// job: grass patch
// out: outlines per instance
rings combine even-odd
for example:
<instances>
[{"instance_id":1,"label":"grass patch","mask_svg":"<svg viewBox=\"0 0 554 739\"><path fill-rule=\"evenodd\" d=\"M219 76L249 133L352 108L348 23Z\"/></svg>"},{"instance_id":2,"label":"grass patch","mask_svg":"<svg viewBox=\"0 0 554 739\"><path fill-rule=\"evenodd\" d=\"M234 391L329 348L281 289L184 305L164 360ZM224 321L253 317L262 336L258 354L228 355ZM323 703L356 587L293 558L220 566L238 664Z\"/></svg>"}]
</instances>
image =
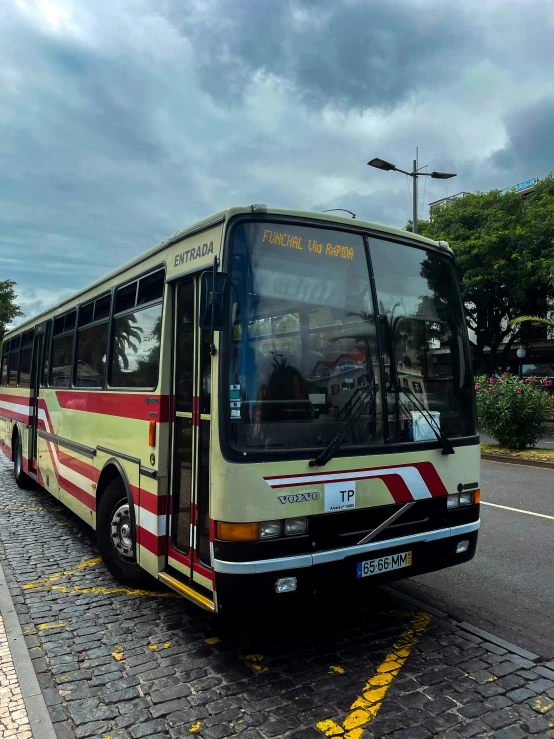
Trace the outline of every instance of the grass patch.
<instances>
[{"instance_id":1,"label":"grass patch","mask_svg":"<svg viewBox=\"0 0 554 739\"><path fill-rule=\"evenodd\" d=\"M554 463L554 450L538 449L514 450L499 446L498 444L482 443L481 448L482 453L536 461L541 461Z\"/></svg>"}]
</instances>

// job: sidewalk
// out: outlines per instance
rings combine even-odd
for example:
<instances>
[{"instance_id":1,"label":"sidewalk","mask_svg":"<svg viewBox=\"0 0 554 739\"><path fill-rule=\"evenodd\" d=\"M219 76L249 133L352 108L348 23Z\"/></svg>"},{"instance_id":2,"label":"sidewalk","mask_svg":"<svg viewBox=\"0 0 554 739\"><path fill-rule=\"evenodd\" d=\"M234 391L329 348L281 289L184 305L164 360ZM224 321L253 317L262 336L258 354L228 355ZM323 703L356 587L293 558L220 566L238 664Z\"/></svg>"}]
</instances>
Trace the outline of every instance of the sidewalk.
<instances>
[{"instance_id":1,"label":"sidewalk","mask_svg":"<svg viewBox=\"0 0 554 739\"><path fill-rule=\"evenodd\" d=\"M0 564L0 739L57 739L44 700L24 639L19 620Z\"/></svg>"},{"instance_id":2,"label":"sidewalk","mask_svg":"<svg viewBox=\"0 0 554 739\"><path fill-rule=\"evenodd\" d=\"M7 739L12 736L18 739L33 739L29 721L8 642L3 620L0 615L0 738Z\"/></svg>"}]
</instances>

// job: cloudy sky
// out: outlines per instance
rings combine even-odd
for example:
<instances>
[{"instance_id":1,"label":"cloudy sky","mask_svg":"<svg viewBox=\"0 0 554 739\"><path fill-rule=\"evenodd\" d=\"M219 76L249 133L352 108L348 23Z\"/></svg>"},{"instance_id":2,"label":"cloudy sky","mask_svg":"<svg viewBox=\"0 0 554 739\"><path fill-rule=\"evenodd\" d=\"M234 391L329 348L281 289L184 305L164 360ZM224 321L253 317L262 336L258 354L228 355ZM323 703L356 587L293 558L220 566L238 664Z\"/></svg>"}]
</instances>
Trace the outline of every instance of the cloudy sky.
<instances>
[{"instance_id":1,"label":"cloudy sky","mask_svg":"<svg viewBox=\"0 0 554 739\"><path fill-rule=\"evenodd\" d=\"M554 170L554 88L553 61L554 5L550 0L379 0L3 0L0 18L0 279L16 279L20 304L29 316L90 282L175 231L226 206L264 201L272 206L316 210L337 207L353 209L360 218L402 227L411 213L409 182L398 173L381 173L365 165L376 154L408 169L418 145L421 165L459 173L456 179L444 182L421 179L420 206L426 214L428 202L454 192L502 188Z\"/></svg>"}]
</instances>

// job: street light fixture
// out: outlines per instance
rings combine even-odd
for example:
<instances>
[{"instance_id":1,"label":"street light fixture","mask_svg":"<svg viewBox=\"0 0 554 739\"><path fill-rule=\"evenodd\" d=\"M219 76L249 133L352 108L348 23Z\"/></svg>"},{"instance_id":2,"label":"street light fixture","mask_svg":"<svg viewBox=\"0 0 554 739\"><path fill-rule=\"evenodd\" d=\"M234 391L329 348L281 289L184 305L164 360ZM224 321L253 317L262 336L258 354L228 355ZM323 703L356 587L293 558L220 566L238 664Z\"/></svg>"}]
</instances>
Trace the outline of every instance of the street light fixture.
<instances>
[{"instance_id":1,"label":"street light fixture","mask_svg":"<svg viewBox=\"0 0 554 739\"><path fill-rule=\"evenodd\" d=\"M522 368L523 364L522 360L525 358L526 354L527 353L525 348L521 346L517 349L516 354L519 360L519 371L520 379L522 379Z\"/></svg>"},{"instance_id":2,"label":"street light fixture","mask_svg":"<svg viewBox=\"0 0 554 739\"><path fill-rule=\"evenodd\" d=\"M374 158L366 164L383 171L396 171L412 177L413 185L413 233L417 233L417 203L418 193L417 178L420 176L429 176L434 179L449 179L456 176L456 173L450 173L434 171L429 173L425 173L418 171L417 164L417 159L413 160L413 167L412 171L406 171L399 168L395 165L387 161L380 158Z\"/></svg>"}]
</instances>

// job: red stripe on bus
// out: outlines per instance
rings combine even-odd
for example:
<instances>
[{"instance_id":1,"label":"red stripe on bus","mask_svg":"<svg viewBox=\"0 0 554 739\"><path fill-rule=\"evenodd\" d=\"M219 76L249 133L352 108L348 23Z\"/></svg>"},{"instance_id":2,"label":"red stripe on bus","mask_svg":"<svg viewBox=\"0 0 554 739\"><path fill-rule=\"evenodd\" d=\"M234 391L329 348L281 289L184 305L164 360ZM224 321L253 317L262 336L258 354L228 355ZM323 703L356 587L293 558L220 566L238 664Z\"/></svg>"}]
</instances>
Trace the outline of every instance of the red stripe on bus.
<instances>
[{"instance_id":1,"label":"red stripe on bus","mask_svg":"<svg viewBox=\"0 0 554 739\"><path fill-rule=\"evenodd\" d=\"M157 516L165 515L167 508L167 496L158 496L150 492L143 489L138 490L135 486L131 486L132 488L133 501L143 509Z\"/></svg>"},{"instance_id":2,"label":"red stripe on bus","mask_svg":"<svg viewBox=\"0 0 554 739\"><path fill-rule=\"evenodd\" d=\"M68 390L64 391L58 390L56 394L60 407L66 409L127 418L139 420L154 420L158 422L167 422L169 418L169 396L144 393L92 392L87 392ZM153 412L157 416L151 416Z\"/></svg>"},{"instance_id":3,"label":"red stripe on bus","mask_svg":"<svg viewBox=\"0 0 554 739\"><path fill-rule=\"evenodd\" d=\"M59 473L51 446L51 442L47 442L48 447L55 475L59 486L66 492L78 500L91 510L96 511L96 497L83 490L73 483L65 478Z\"/></svg>"},{"instance_id":4,"label":"red stripe on bus","mask_svg":"<svg viewBox=\"0 0 554 739\"><path fill-rule=\"evenodd\" d=\"M433 497L439 497L448 495L448 491L443 482L435 467L431 462L427 461L428 462L421 462L414 465L417 468Z\"/></svg>"},{"instance_id":5,"label":"red stripe on bus","mask_svg":"<svg viewBox=\"0 0 554 739\"><path fill-rule=\"evenodd\" d=\"M209 536L210 542L212 542L216 539L215 532L216 524L215 520L211 519L209 521Z\"/></svg>"},{"instance_id":6,"label":"red stripe on bus","mask_svg":"<svg viewBox=\"0 0 554 739\"><path fill-rule=\"evenodd\" d=\"M192 426L200 426L200 396L192 396Z\"/></svg>"},{"instance_id":7,"label":"red stripe on bus","mask_svg":"<svg viewBox=\"0 0 554 739\"><path fill-rule=\"evenodd\" d=\"M382 477L375 477L372 479L381 479L385 484L388 490L396 503L404 503L413 501L414 498L403 478L399 475L395 474L390 474Z\"/></svg>"},{"instance_id":8,"label":"red stripe on bus","mask_svg":"<svg viewBox=\"0 0 554 739\"><path fill-rule=\"evenodd\" d=\"M93 482L98 482L101 473L90 464L75 458L60 449L59 445L55 443L55 446L59 462L74 471L80 474Z\"/></svg>"},{"instance_id":9,"label":"red stripe on bus","mask_svg":"<svg viewBox=\"0 0 554 739\"><path fill-rule=\"evenodd\" d=\"M168 543L168 556L172 558L182 565L190 568L191 564L191 556L190 549L188 554L184 555L175 550L170 540Z\"/></svg>"},{"instance_id":10,"label":"red stripe on bus","mask_svg":"<svg viewBox=\"0 0 554 739\"><path fill-rule=\"evenodd\" d=\"M22 414L2 407L0 407L0 415L1 415L12 420L18 420L23 422L29 425L32 416L26 414Z\"/></svg>"},{"instance_id":11,"label":"red stripe on bus","mask_svg":"<svg viewBox=\"0 0 554 739\"><path fill-rule=\"evenodd\" d=\"M268 476L264 476L265 481L284 479L297 477L298 478L311 478L315 476L328 476L341 474L344 475L350 475L362 472L373 472L376 470L385 470L399 468L415 467L418 468L422 465L433 465L429 462L413 462L394 465L383 465L376 467L371 467L335 470L327 472L323 471L303 473Z\"/></svg>"},{"instance_id":12,"label":"red stripe on bus","mask_svg":"<svg viewBox=\"0 0 554 739\"><path fill-rule=\"evenodd\" d=\"M428 462L416 462L411 464L393 465L381 467L340 470L327 473L322 472L272 476L263 477L266 482L288 479L297 479L297 482L291 482L278 485L270 485L274 489L278 489L310 485L312 476L329 476L328 480L322 479L312 484L323 484L327 483L357 481L368 479L382 479L385 483L390 474L381 476L373 474L376 470L387 470L415 468L420 474L432 497L446 496L448 492L440 476L432 463ZM370 473L365 476L353 477L354 474L358 474L364 472ZM334 477L337 475L343 475L343 477Z\"/></svg>"},{"instance_id":13,"label":"red stripe on bus","mask_svg":"<svg viewBox=\"0 0 554 739\"><path fill-rule=\"evenodd\" d=\"M152 553L157 556L164 556L166 549L166 536L157 536L145 529L137 525L136 530L137 543Z\"/></svg>"},{"instance_id":14,"label":"red stripe on bus","mask_svg":"<svg viewBox=\"0 0 554 739\"><path fill-rule=\"evenodd\" d=\"M15 403L22 405L32 406L33 399L27 396L22 396L5 393L0 393L0 401Z\"/></svg>"}]
</instances>

